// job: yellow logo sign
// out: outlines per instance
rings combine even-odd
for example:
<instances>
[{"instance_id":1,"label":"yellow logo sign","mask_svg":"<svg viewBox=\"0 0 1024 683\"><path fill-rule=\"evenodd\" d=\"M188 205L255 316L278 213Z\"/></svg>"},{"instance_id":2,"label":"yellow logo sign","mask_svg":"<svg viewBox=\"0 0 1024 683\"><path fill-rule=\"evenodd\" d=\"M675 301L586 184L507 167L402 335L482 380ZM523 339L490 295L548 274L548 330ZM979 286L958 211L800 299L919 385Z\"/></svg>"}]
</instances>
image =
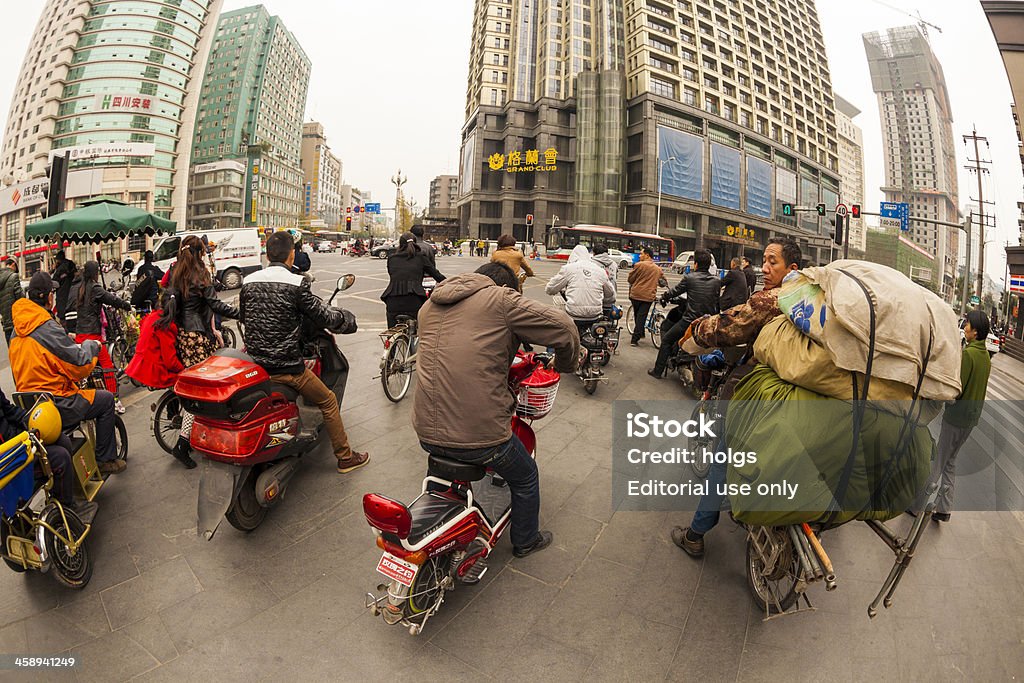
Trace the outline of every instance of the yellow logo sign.
<instances>
[{"instance_id":1,"label":"yellow logo sign","mask_svg":"<svg viewBox=\"0 0 1024 683\"><path fill-rule=\"evenodd\" d=\"M554 148L548 148L543 153L543 163L541 163L541 152L537 150L513 151L509 152L507 157L500 153L492 154L488 160L489 166L492 171L504 170L509 173L526 172L551 172L557 170L558 151Z\"/></svg>"},{"instance_id":2,"label":"yellow logo sign","mask_svg":"<svg viewBox=\"0 0 1024 683\"><path fill-rule=\"evenodd\" d=\"M728 225L726 229L727 236L756 241L755 229L751 228Z\"/></svg>"}]
</instances>

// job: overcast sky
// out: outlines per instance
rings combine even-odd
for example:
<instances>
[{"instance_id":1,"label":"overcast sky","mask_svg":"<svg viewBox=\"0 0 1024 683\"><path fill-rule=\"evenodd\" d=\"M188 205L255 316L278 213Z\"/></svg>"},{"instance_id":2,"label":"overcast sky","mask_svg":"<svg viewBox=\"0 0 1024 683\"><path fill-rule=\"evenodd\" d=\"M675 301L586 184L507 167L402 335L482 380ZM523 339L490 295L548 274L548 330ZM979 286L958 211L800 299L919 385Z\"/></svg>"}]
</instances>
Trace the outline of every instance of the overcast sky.
<instances>
[{"instance_id":1,"label":"overcast sky","mask_svg":"<svg viewBox=\"0 0 1024 683\"><path fill-rule=\"evenodd\" d=\"M438 174L458 172L459 132L463 123L473 0L264 0L269 11L280 16L310 56L313 66L306 116L323 122L331 146L343 162L345 181L368 190L385 206L394 205L394 189L389 180L400 167L409 180L405 192L422 207L428 202L429 181ZM942 33L930 28L933 47L944 68L952 104L959 167L968 163L962 137L974 127L991 142L981 156L993 160L991 177L984 181L985 198L997 201L998 228L986 235L988 271L1002 281L1004 262L1001 246L1018 238L1016 202L1022 198L1022 175L1015 131L1010 112L1011 95L1002 62L980 5L976 0L887 0L886 4L913 12L919 8L926 20L942 28ZM884 177L879 119L861 38L862 33L916 21L874 0L818 0L817 4L828 51L834 89L864 112L856 120L865 135L868 205L877 208ZM0 26L0 60L9 66L0 73L0 117L6 119L7 101L44 0L23 0ZM960 169L960 207L977 196L976 177ZM254 4L242 0L225 0L225 11Z\"/></svg>"}]
</instances>

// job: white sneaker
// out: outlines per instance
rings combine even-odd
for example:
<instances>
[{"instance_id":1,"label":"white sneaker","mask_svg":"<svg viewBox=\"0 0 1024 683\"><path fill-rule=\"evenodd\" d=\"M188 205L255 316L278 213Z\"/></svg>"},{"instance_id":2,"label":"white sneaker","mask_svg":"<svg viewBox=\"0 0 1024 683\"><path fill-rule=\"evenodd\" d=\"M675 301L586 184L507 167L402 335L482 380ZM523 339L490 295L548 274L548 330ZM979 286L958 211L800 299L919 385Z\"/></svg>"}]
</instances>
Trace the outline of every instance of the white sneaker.
<instances>
[{"instance_id":1,"label":"white sneaker","mask_svg":"<svg viewBox=\"0 0 1024 683\"><path fill-rule=\"evenodd\" d=\"M116 399L114 408L117 414L125 414L126 408L119 399Z\"/></svg>"}]
</instances>

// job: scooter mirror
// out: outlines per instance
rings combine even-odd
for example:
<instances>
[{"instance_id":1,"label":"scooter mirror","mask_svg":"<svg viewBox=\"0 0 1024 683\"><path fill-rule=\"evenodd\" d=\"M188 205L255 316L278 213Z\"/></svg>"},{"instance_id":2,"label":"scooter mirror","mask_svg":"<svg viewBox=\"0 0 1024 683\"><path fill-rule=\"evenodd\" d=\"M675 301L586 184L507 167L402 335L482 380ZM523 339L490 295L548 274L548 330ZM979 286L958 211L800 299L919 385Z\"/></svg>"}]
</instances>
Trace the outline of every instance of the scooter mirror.
<instances>
[{"instance_id":1,"label":"scooter mirror","mask_svg":"<svg viewBox=\"0 0 1024 683\"><path fill-rule=\"evenodd\" d=\"M356 278L354 274L346 274L339 278L337 282L337 291L340 292L344 291L350 288L354 283Z\"/></svg>"}]
</instances>

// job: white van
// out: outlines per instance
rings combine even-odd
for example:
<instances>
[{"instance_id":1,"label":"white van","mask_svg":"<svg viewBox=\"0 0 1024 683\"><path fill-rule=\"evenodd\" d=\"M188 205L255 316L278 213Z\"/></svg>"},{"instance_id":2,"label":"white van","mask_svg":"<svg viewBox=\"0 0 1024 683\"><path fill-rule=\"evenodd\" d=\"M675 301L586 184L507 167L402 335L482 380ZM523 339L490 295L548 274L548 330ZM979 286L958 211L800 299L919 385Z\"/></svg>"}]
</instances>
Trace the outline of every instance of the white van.
<instances>
[{"instance_id":1,"label":"white van","mask_svg":"<svg viewBox=\"0 0 1024 683\"><path fill-rule=\"evenodd\" d=\"M217 277L227 290L240 287L244 276L262 269L261 246L258 228L247 228L181 232L162 238L153 245L154 263L166 272L171 265L176 262L182 239L190 235L206 236L210 244L216 246L213 253ZM141 263L136 266L136 274Z\"/></svg>"}]
</instances>

